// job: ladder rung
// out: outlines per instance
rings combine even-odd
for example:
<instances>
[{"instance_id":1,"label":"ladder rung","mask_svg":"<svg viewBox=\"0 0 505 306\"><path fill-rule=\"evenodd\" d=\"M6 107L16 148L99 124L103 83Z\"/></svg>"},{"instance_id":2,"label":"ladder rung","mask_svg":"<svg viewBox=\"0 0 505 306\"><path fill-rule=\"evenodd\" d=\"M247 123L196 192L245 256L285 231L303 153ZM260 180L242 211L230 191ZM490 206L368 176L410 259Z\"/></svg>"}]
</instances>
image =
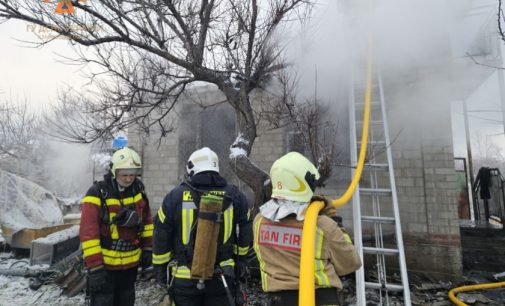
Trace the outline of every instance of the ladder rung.
<instances>
[{"instance_id":1,"label":"ladder rung","mask_svg":"<svg viewBox=\"0 0 505 306\"><path fill-rule=\"evenodd\" d=\"M375 108L380 107L380 102L378 101L371 101L370 103L370 107L374 108L375 106ZM363 108L365 107L365 103L356 103L355 106L357 108Z\"/></svg>"},{"instance_id":2,"label":"ladder rung","mask_svg":"<svg viewBox=\"0 0 505 306\"><path fill-rule=\"evenodd\" d=\"M368 143L370 145L378 145L385 146L386 144L387 143L383 140L378 140L380 141L374 140L369 140ZM361 144L361 140L356 142L359 144Z\"/></svg>"},{"instance_id":3,"label":"ladder rung","mask_svg":"<svg viewBox=\"0 0 505 306\"><path fill-rule=\"evenodd\" d=\"M369 120L369 125L379 125L383 124L383 121L381 120ZM361 125L363 125L363 121L359 120L360 121L356 121L356 124Z\"/></svg>"},{"instance_id":4,"label":"ladder rung","mask_svg":"<svg viewBox=\"0 0 505 306\"><path fill-rule=\"evenodd\" d=\"M398 249L383 248L369 247L363 247L363 252L366 254L375 254L392 255L396 255L399 253Z\"/></svg>"},{"instance_id":5,"label":"ladder rung","mask_svg":"<svg viewBox=\"0 0 505 306\"><path fill-rule=\"evenodd\" d=\"M403 291L404 289L402 285L394 284L386 284L384 285L379 283L371 282L365 282L365 286L366 288L377 289L386 289L390 291Z\"/></svg>"},{"instance_id":6,"label":"ladder rung","mask_svg":"<svg viewBox=\"0 0 505 306\"><path fill-rule=\"evenodd\" d=\"M367 195L391 195L392 193L391 189L383 188L359 188L360 194Z\"/></svg>"},{"instance_id":7,"label":"ladder rung","mask_svg":"<svg viewBox=\"0 0 505 306\"><path fill-rule=\"evenodd\" d=\"M394 224L395 222L395 221L394 217L389 217L371 216L362 216L361 218L363 222L383 223L387 223Z\"/></svg>"},{"instance_id":8,"label":"ladder rung","mask_svg":"<svg viewBox=\"0 0 505 306\"><path fill-rule=\"evenodd\" d=\"M389 165L387 163L377 164L369 164L365 163L364 166L367 169L377 171L388 171L389 169Z\"/></svg>"}]
</instances>

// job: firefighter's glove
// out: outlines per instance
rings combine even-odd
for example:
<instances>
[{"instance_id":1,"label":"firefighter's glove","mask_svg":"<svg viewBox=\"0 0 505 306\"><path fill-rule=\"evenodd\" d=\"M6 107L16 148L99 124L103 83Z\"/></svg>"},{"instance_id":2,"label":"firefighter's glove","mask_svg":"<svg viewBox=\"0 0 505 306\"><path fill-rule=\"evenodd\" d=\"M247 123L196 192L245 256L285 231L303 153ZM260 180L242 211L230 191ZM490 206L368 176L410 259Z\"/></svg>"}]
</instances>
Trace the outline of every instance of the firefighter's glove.
<instances>
[{"instance_id":1,"label":"firefighter's glove","mask_svg":"<svg viewBox=\"0 0 505 306\"><path fill-rule=\"evenodd\" d=\"M336 216L337 214L336 209L325 197L316 195L311 198L310 202L319 201L325 202L324 203L324 207L320 212L320 214L323 214L331 218Z\"/></svg>"},{"instance_id":2,"label":"firefighter's glove","mask_svg":"<svg viewBox=\"0 0 505 306\"><path fill-rule=\"evenodd\" d=\"M99 266L101 267L91 268L88 272L88 287L91 293L92 292L100 292L104 290L107 284L107 273L103 266Z\"/></svg>"},{"instance_id":3,"label":"firefighter's glove","mask_svg":"<svg viewBox=\"0 0 505 306\"><path fill-rule=\"evenodd\" d=\"M137 212L133 209L129 208L122 208L117 215L113 218L111 222L119 227L137 227L141 226L141 219Z\"/></svg>"},{"instance_id":4,"label":"firefighter's glove","mask_svg":"<svg viewBox=\"0 0 505 306\"><path fill-rule=\"evenodd\" d=\"M140 265L143 270L144 270L151 266L152 264L152 251L150 250L144 250L146 249L142 250Z\"/></svg>"},{"instance_id":5,"label":"firefighter's glove","mask_svg":"<svg viewBox=\"0 0 505 306\"><path fill-rule=\"evenodd\" d=\"M168 263L164 263L166 264L154 264L153 267L154 274L156 279L156 283L162 286L166 287L168 279L167 274Z\"/></svg>"},{"instance_id":6,"label":"firefighter's glove","mask_svg":"<svg viewBox=\"0 0 505 306\"><path fill-rule=\"evenodd\" d=\"M337 215L334 216L330 218L333 219L338 225L342 230L344 228L343 223L342 217Z\"/></svg>"}]
</instances>

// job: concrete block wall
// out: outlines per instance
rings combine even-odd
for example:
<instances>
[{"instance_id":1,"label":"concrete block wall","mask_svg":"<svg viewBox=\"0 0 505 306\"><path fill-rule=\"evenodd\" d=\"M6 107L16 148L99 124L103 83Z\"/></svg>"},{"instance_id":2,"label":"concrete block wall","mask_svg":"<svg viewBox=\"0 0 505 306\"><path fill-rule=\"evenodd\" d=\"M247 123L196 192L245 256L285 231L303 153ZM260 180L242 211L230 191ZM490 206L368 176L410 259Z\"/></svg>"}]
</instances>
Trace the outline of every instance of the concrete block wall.
<instances>
[{"instance_id":1,"label":"concrete block wall","mask_svg":"<svg viewBox=\"0 0 505 306\"><path fill-rule=\"evenodd\" d=\"M148 137L143 136L135 129L130 129L128 136L130 146L138 151L143 159L143 173L142 178L146 186L146 190L150 200L151 209L154 214L160 206L165 195L173 188L180 184L185 172L185 163L180 162L188 156L180 156L180 138L184 137L183 124L178 120L188 120L174 113L166 120L173 120L173 125L176 129L165 137L160 138L159 134L153 133ZM285 139L285 130L281 128L273 129L261 120L258 126L258 135L255 141L250 157L255 164L267 173L275 160L287 152L287 145ZM198 90L198 103L210 104L224 100L221 94ZM249 187L232 174L227 176L227 180L237 185L249 197L252 204L252 193ZM179 111L184 104L195 100L195 93L180 102ZM227 157L223 153L219 160L223 162ZM196 115L190 117L198 119ZM232 145L230 141L226 146Z\"/></svg>"},{"instance_id":2,"label":"concrete block wall","mask_svg":"<svg viewBox=\"0 0 505 306\"><path fill-rule=\"evenodd\" d=\"M395 175L408 268L409 272L428 272L432 275L447 279L454 279L462 276L462 255L457 206L455 166L453 156L450 107L449 100L430 100L421 93L416 94L416 89L411 86L403 91L397 90L395 95L390 95L390 109L388 113L391 137L398 136L392 146ZM420 85L419 91L424 93L424 88Z\"/></svg>"},{"instance_id":3,"label":"concrete block wall","mask_svg":"<svg viewBox=\"0 0 505 306\"><path fill-rule=\"evenodd\" d=\"M260 122L257 127L258 131L258 135L253 146L250 158L259 168L269 174L270 169L274 161L286 153L285 138L285 132L283 128L270 129L266 123Z\"/></svg>"},{"instance_id":4,"label":"concrete block wall","mask_svg":"<svg viewBox=\"0 0 505 306\"><path fill-rule=\"evenodd\" d=\"M150 137L146 137L137 131L130 130L128 134L129 141L129 145L138 151L142 158L143 164L142 179L146 187L146 192L149 198L151 211L154 215L160 206L166 194L179 183L178 172L180 166L178 154L178 135L174 133L160 139L157 134Z\"/></svg>"},{"instance_id":5,"label":"concrete block wall","mask_svg":"<svg viewBox=\"0 0 505 306\"><path fill-rule=\"evenodd\" d=\"M395 150L394 159L399 204L406 252L407 264L410 272L424 272L428 271L442 278L454 278L460 276L462 272L462 265L461 244L457 211L456 198L454 165L452 153L448 153L448 146L431 142L421 142L416 148Z\"/></svg>"},{"instance_id":6,"label":"concrete block wall","mask_svg":"<svg viewBox=\"0 0 505 306\"><path fill-rule=\"evenodd\" d=\"M390 115L391 137L399 136L392 145L396 178L407 261L409 271L423 271L449 278L461 275L462 269L462 261L458 222L455 188L455 178L450 129L450 111L446 109L440 112L436 119L437 128L422 125L422 118L417 111L411 112L411 116L399 116L392 110ZM130 144L140 150L144 160L144 169L143 176L148 194L151 199L151 209L155 213L167 192L180 183L183 164L180 160L180 130L175 132L160 140L157 135L153 135L148 139L144 139L134 132L130 132L129 137ZM273 129L261 121L258 125L258 134L250 157L261 169L268 173L273 162L289 150L287 140L287 133L285 129ZM349 173L349 179L340 179L337 188L332 185L317 191L331 198L336 198L344 192L350 179L350 171L343 169L341 174ZM352 205L346 205L338 211L344 218L344 223L347 227L352 228ZM246 185L238 181L237 185L247 194L252 195ZM208 95L206 101L212 103L215 95ZM175 121L174 126L178 126L176 117L172 117ZM344 132L340 137L347 137Z\"/></svg>"}]
</instances>

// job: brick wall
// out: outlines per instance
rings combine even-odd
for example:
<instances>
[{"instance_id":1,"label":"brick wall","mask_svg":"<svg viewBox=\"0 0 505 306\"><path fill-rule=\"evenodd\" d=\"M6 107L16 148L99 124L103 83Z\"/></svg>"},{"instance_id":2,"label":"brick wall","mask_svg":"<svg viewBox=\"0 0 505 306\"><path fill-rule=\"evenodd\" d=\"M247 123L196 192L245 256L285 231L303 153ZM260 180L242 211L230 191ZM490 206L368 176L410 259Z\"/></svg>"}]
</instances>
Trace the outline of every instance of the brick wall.
<instances>
[{"instance_id":1,"label":"brick wall","mask_svg":"<svg viewBox=\"0 0 505 306\"><path fill-rule=\"evenodd\" d=\"M448 101L440 100L424 100L422 94L415 98L403 96L398 91L395 96L391 96L390 110L388 114L390 121L390 135L398 137L392 147L402 226L406 253L407 265L409 272L428 272L443 278L455 278L462 275L462 263L461 242L458 219L455 175L452 144L450 105ZM415 90L405 95L415 95Z\"/></svg>"},{"instance_id":2,"label":"brick wall","mask_svg":"<svg viewBox=\"0 0 505 306\"><path fill-rule=\"evenodd\" d=\"M408 269L412 272L419 271L428 272L449 278L460 275L462 270L462 261L456 202L454 165L452 150L449 104L444 102L438 105L436 115L424 112L422 101L414 101L409 104L402 104L402 96L390 96L390 137L395 140L392 146L401 217ZM185 170L184 165L189 153L180 148L185 131L177 116L169 118L174 120L175 132L160 140L155 134L149 139L140 139L134 131L130 131L129 138L130 144L140 149L144 162L143 178L150 198L153 212L157 210L167 192L180 183ZM288 151L289 143L286 131L282 129L273 129L262 121L258 125L258 136L253 147L251 158L259 167L268 173L272 162ZM350 172L348 168L337 168L335 175L338 178L317 192L335 198L344 192L350 180ZM352 205L346 205L338 211L344 218L344 224L352 230ZM346 150L348 133L344 129L338 134L344 154ZM218 94L204 93L203 101L210 103L223 98ZM250 189L234 177L227 177L250 196ZM227 158L225 149L220 156L221 162ZM429 122L424 118L430 118Z\"/></svg>"},{"instance_id":3,"label":"brick wall","mask_svg":"<svg viewBox=\"0 0 505 306\"><path fill-rule=\"evenodd\" d=\"M174 132L163 138L159 139L159 134L153 133L148 137L142 136L135 130L130 130L128 136L130 146L138 150L143 159L143 180L146 186L146 191L150 198L151 210L155 213L160 206L164 197L171 189L180 184L185 174L185 162L191 153L202 146L208 146L219 154L221 172L227 180L236 185L252 199L252 191L234 175L228 163L229 147L237 134L232 126L230 133L229 121L217 120L212 129L204 129L198 138L188 142L186 138L189 129L196 129L197 121L208 120L210 116L198 115L205 110L197 104L208 105L224 100L224 96L212 89L206 87L192 92L180 101L177 112L172 114L167 120L172 121L175 128ZM284 128L273 129L261 120L258 126L258 133L250 157L256 165L268 173L273 162L286 152L285 133ZM224 111L233 122L234 112L228 104L204 109L212 114ZM222 135L224 130L229 132L228 139L224 139L221 144L208 143L208 138Z\"/></svg>"}]
</instances>

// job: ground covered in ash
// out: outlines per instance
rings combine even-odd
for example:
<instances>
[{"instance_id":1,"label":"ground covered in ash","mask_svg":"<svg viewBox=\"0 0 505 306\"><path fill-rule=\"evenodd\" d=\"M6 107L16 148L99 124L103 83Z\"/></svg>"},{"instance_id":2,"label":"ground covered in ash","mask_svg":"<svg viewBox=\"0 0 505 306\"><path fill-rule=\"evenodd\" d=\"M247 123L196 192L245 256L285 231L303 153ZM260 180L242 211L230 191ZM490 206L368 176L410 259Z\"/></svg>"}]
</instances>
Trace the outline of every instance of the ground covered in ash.
<instances>
[{"instance_id":1,"label":"ground covered in ash","mask_svg":"<svg viewBox=\"0 0 505 306\"><path fill-rule=\"evenodd\" d=\"M85 293L80 293L72 297L65 295L61 287L49 279L37 290L29 289L35 278L6 275L0 274L0 306L23 305L68 306L85 305ZM411 299L413 305L432 306L447 306L452 305L447 296L449 290L459 286L480 283L497 282L492 273L486 272L470 272L465 274L464 278L457 282L444 282L425 276L411 276ZM475 291L467 293L461 293L457 296L466 304L475 306L490 305L505 305L505 289L496 289L483 291ZM154 279L139 279L137 285L135 306L157 306L162 298L161 292L154 284ZM27 269L36 270L43 270L49 268L46 266L30 266L27 258L17 258L10 252L0 252L0 271L11 270L22 271ZM246 290L248 298L248 305L260 306L265 305L266 295L262 292L260 282L257 277L253 277L248 281ZM354 282L350 277L345 282L346 287L343 293L343 305L356 305ZM367 292L367 305L386 305L378 292ZM402 296L389 294L389 306L403 305Z\"/></svg>"}]
</instances>

